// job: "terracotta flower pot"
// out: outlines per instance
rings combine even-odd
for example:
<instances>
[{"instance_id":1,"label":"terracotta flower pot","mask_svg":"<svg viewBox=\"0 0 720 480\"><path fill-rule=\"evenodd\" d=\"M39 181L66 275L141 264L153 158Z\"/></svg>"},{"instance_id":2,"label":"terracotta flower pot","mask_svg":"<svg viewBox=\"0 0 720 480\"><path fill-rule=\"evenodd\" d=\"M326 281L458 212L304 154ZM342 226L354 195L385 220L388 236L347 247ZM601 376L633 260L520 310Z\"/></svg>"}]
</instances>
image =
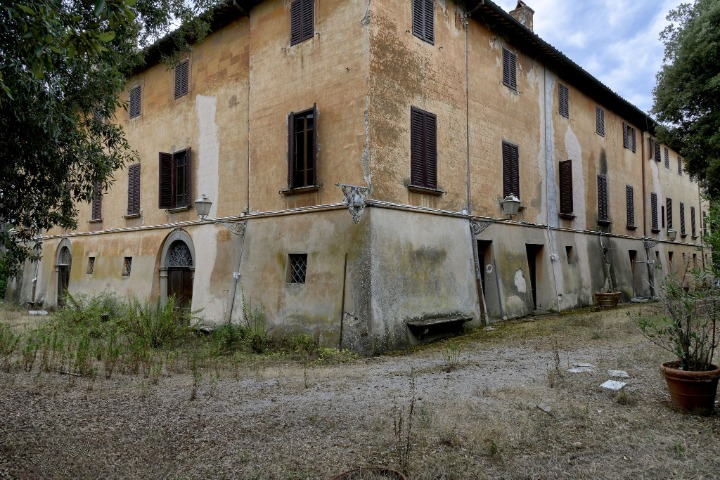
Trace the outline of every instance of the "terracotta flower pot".
<instances>
[{"instance_id":1,"label":"terracotta flower pot","mask_svg":"<svg viewBox=\"0 0 720 480\"><path fill-rule=\"evenodd\" d=\"M617 307L620 298L621 292L597 292L594 294L597 304L603 309L609 309Z\"/></svg>"},{"instance_id":2,"label":"terracotta flower pot","mask_svg":"<svg viewBox=\"0 0 720 480\"><path fill-rule=\"evenodd\" d=\"M673 405L677 408L690 413L702 415L710 415L713 411L716 396L718 381L720 377L720 368L710 364L711 370L705 371L687 371L678 369L679 361L662 363L661 369L666 381Z\"/></svg>"}]
</instances>

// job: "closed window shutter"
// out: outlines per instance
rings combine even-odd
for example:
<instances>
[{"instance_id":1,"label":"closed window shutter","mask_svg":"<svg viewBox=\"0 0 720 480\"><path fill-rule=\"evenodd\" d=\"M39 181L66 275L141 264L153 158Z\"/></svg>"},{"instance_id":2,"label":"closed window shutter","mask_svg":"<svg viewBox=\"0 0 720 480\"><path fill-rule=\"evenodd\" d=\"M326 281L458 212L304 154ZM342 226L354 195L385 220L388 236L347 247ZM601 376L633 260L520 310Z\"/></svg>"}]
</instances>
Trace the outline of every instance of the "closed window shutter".
<instances>
[{"instance_id":1,"label":"closed window shutter","mask_svg":"<svg viewBox=\"0 0 720 480\"><path fill-rule=\"evenodd\" d=\"M102 220L102 196L101 183L96 181L93 186L93 193L91 209L91 216L92 220Z\"/></svg>"},{"instance_id":2,"label":"closed window shutter","mask_svg":"<svg viewBox=\"0 0 720 480\"><path fill-rule=\"evenodd\" d=\"M300 0L294 0L291 5L291 45L294 45L302 41L303 23L303 16L302 12L303 8L302 1Z\"/></svg>"},{"instance_id":3,"label":"closed window shutter","mask_svg":"<svg viewBox=\"0 0 720 480\"><path fill-rule=\"evenodd\" d=\"M679 206L680 224L681 232L681 236L686 236L686 232L685 213L685 206L683 202L680 202Z\"/></svg>"},{"instance_id":4,"label":"closed window shutter","mask_svg":"<svg viewBox=\"0 0 720 480\"><path fill-rule=\"evenodd\" d=\"M427 42L434 43L434 13L433 0L424 0L424 37Z\"/></svg>"},{"instance_id":5,"label":"closed window shutter","mask_svg":"<svg viewBox=\"0 0 720 480\"><path fill-rule=\"evenodd\" d=\"M188 90L188 78L189 62L186 60L176 66L175 71L175 84L174 95L176 99L183 96L187 94Z\"/></svg>"},{"instance_id":6,"label":"closed window shutter","mask_svg":"<svg viewBox=\"0 0 720 480\"><path fill-rule=\"evenodd\" d=\"M635 153L637 149L636 136L636 131L635 127L630 129L631 133L631 149L633 153Z\"/></svg>"},{"instance_id":7,"label":"closed window shutter","mask_svg":"<svg viewBox=\"0 0 720 480\"><path fill-rule=\"evenodd\" d=\"M666 208L667 222L667 226L668 230L673 228L672 202L671 198L666 198Z\"/></svg>"},{"instance_id":8,"label":"closed window shutter","mask_svg":"<svg viewBox=\"0 0 720 480\"><path fill-rule=\"evenodd\" d=\"M558 84L559 108L559 114L565 118L569 118L569 92L567 87L562 84Z\"/></svg>"},{"instance_id":9,"label":"closed window shutter","mask_svg":"<svg viewBox=\"0 0 720 480\"><path fill-rule=\"evenodd\" d=\"M629 133L628 125L624 122L623 123L623 147L627 149L629 149L630 146Z\"/></svg>"},{"instance_id":10,"label":"closed window shutter","mask_svg":"<svg viewBox=\"0 0 720 480\"><path fill-rule=\"evenodd\" d=\"M425 112L425 119L424 131L425 141L425 152L426 182L427 187L435 189L437 188L437 149L436 134L437 128L435 115Z\"/></svg>"},{"instance_id":11,"label":"closed window shutter","mask_svg":"<svg viewBox=\"0 0 720 480\"><path fill-rule=\"evenodd\" d=\"M314 0L303 0L303 26L302 30L303 40L309 39L314 36Z\"/></svg>"},{"instance_id":12,"label":"closed window shutter","mask_svg":"<svg viewBox=\"0 0 720 480\"><path fill-rule=\"evenodd\" d=\"M435 189L437 188L437 124L435 114L411 107L411 181L412 185Z\"/></svg>"},{"instance_id":13,"label":"closed window shutter","mask_svg":"<svg viewBox=\"0 0 720 480\"><path fill-rule=\"evenodd\" d=\"M519 180L519 151L517 146L504 142L502 145L503 153L503 197L513 194L519 198L520 198Z\"/></svg>"},{"instance_id":14,"label":"closed window shutter","mask_svg":"<svg viewBox=\"0 0 720 480\"><path fill-rule=\"evenodd\" d=\"M596 107L596 133L601 136L605 136L604 114L604 110L599 107Z\"/></svg>"},{"instance_id":15,"label":"closed window shutter","mask_svg":"<svg viewBox=\"0 0 720 480\"><path fill-rule=\"evenodd\" d=\"M691 234L693 238L697 237L696 220L695 211L695 207L691 207L690 211L691 229Z\"/></svg>"},{"instance_id":16,"label":"closed window shutter","mask_svg":"<svg viewBox=\"0 0 720 480\"><path fill-rule=\"evenodd\" d=\"M565 161L559 162L560 188L560 213L567 214L573 214L573 196L572 173L572 160L567 160Z\"/></svg>"},{"instance_id":17,"label":"closed window shutter","mask_svg":"<svg viewBox=\"0 0 720 480\"><path fill-rule=\"evenodd\" d=\"M627 219L627 227L635 227L634 214L634 190L632 186L628 185L626 187L626 197Z\"/></svg>"},{"instance_id":18,"label":"closed window shutter","mask_svg":"<svg viewBox=\"0 0 720 480\"><path fill-rule=\"evenodd\" d=\"M295 187L293 179L294 177L295 148L295 113L291 112L288 116L288 184L288 188L291 189Z\"/></svg>"},{"instance_id":19,"label":"closed window shutter","mask_svg":"<svg viewBox=\"0 0 720 480\"><path fill-rule=\"evenodd\" d=\"M670 168L669 151L669 150L666 146L664 149L664 159L665 166L668 170Z\"/></svg>"},{"instance_id":20,"label":"closed window shutter","mask_svg":"<svg viewBox=\"0 0 720 480\"><path fill-rule=\"evenodd\" d=\"M309 185L317 185L317 149L318 141L317 143L318 133L318 115L317 106L318 105L314 104L313 109L313 125L312 136L313 140L312 161L312 170L311 174L308 179Z\"/></svg>"},{"instance_id":21,"label":"closed window shutter","mask_svg":"<svg viewBox=\"0 0 720 480\"><path fill-rule=\"evenodd\" d=\"M503 83L510 88L517 89L516 74L516 55L513 53L503 48Z\"/></svg>"},{"instance_id":22,"label":"closed window shutter","mask_svg":"<svg viewBox=\"0 0 720 480\"><path fill-rule=\"evenodd\" d=\"M605 222L609 220L608 211L608 198L607 177L604 175L597 175L598 193L598 220Z\"/></svg>"},{"instance_id":23,"label":"closed window shutter","mask_svg":"<svg viewBox=\"0 0 720 480\"><path fill-rule=\"evenodd\" d=\"M134 87L130 91L129 100L129 114L130 118L134 118L140 115L141 109L141 88L139 85Z\"/></svg>"},{"instance_id":24,"label":"closed window shutter","mask_svg":"<svg viewBox=\"0 0 720 480\"><path fill-rule=\"evenodd\" d=\"M421 39L430 43L434 43L434 5L433 0L413 0L413 23L412 30L414 35Z\"/></svg>"},{"instance_id":25,"label":"closed window shutter","mask_svg":"<svg viewBox=\"0 0 720 480\"><path fill-rule=\"evenodd\" d=\"M140 214L140 177L141 165L139 164L129 165L128 174L128 200L127 215Z\"/></svg>"},{"instance_id":26,"label":"closed window shutter","mask_svg":"<svg viewBox=\"0 0 720 480\"><path fill-rule=\"evenodd\" d=\"M173 201L174 193L173 182L174 164L172 154L160 152L159 155L159 209L169 209L173 208Z\"/></svg>"},{"instance_id":27,"label":"closed window shutter","mask_svg":"<svg viewBox=\"0 0 720 480\"><path fill-rule=\"evenodd\" d=\"M652 221L651 229L654 231L659 231L658 220L658 208L657 193L651 193L651 223Z\"/></svg>"},{"instance_id":28,"label":"closed window shutter","mask_svg":"<svg viewBox=\"0 0 720 480\"><path fill-rule=\"evenodd\" d=\"M678 161L677 167L678 169L678 175L682 176L682 164L683 162L681 157L679 155L677 159Z\"/></svg>"},{"instance_id":29,"label":"closed window shutter","mask_svg":"<svg viewBox=\"0 0 720 480\"><path fill-rule=\"evenodd\" d=\"M657 142L655 144L655 159L657 162L661 162L662 161L661 154L661 144Z\"/></svg>"},{"instance_id":30,"label":"closed window shutter","mask_svg":"<svg viewBox=\"0 0 720 480\"><path fill-rule=\"evenodd\" d=\"M424 13L424 4L425 0L413 0L413 34L423 39L425 30Z\"/></svg>"}]
</instances>

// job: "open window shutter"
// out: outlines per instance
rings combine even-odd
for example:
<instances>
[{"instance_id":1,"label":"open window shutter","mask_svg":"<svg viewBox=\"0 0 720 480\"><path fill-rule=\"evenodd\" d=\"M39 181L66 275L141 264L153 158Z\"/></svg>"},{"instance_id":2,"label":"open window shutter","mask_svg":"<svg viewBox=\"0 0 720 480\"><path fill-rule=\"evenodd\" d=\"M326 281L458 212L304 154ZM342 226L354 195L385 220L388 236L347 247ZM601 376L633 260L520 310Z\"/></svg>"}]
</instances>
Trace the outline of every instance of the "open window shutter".
<instances>
[{"instance_id":1,"label":"open window shutter","mask_svg":"<svg viewBox=\"0 0 720 480\"><path fill-rule=\"evenodd\" d=\"M425 187L437 189L437 132L436 115L426 112L424 115L425 122L424 127L424 160L426 176L425 183Z\"/></svg>"},{"instance_id":2,"label":"open window shutter","mask_svg":"<svg viewBox=\"0 0 720 480\"><path fill-rule=\"evenodd\" d=\"M288 116L288 188L290 189L294 188L294 184L293 180L294 174L295 145L295 113L291 112Z\"/></svg>"},{"instance_id":3,"label":"open window shutter","mask_svg":"<svg viewBox=\"0 0 720 480\"><path fill-rule=\"evenodd\" d=\"M140 174L141 164L134 164L129 167L128 172L128 199L127 214L130 215L138 214L140 211Z\"/></svg>"},{"instance_id":4,"label":"open window shutter","mask_svg":"<svg viewBox=\"0 0 720 480\"><path fill-rule=\"evenodd\" d=\"M186 166L184 171L185 173L185 197L183 206L191 206L192 190L192 160L191 149L187 148L184 153L186 159L185 164Z\"/></svg>"},{"instance_id":5,"label":"open window shutter","mask_svg":"<svg viewBox=\"0 0 720 480\"><path fill-rule=\"evenodd\" d=\"M513 190L516 196L520 199L519 171L519 153L518 146L514 145L511 145L511 158L512 184Z\"/></svg>"},{"instance_id":6,"label":"open window shutter","mask_svg":"<svg viewBox=\"0 0 720 480\"><path fill-rule=\"evenodd\" d=\"M567 214L573 214L573 199L572 176L572 160L567 160L559 163L560 187L560 213Z\"/></svg>"},{"instance_id":7,"label":"open window shutter","mask_svg":"<svg viewBox=\"0 0 720 480\"><path fill-rule=\"evenodd\" d=\"M313 141L312 164L312 178L309 178L308 181L310 185L317 185L317 160L318 138L318 115L317 104L313 104Z\"/></svg>"},{"instance_id":8,"label":"open window shutter","mask_svg":"<svg viewBox=\"0 0 720 480\"><path fill-rule=\"evenodd\" d=\"M173 174L175 169L173 167L173 157L170 153L160 153L159 154L159 209L168 209L173 208Z\"/></svg>"}]
</instances>

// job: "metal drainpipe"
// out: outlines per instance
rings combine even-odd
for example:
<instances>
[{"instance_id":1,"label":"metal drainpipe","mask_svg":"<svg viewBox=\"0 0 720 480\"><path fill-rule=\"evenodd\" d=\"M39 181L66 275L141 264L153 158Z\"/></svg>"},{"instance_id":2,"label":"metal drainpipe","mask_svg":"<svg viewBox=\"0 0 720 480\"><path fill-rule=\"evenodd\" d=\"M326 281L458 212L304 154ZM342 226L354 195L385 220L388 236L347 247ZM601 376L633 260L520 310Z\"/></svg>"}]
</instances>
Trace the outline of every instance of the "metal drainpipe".
<instances>
[{"instance_id":1,"label":"metal drainpipe","mask_svg":"<svg viewBox=\"0 0 720 480\"><path fill-rule=\"evenodd\" d=\"M248 75L247 98L247 178L247 212L250 213L250 175L251 171L250 164L250 156L251 150L250 145L251 123L250 108L251 94L250 92L252 83L251 78L251 61L252 45L251 28L252 30L250 12L247 12L248 24Z\"/></svg>"},{"instance_id":2,"label":"metal drainpipe","mask_svg":"<svg viewBox=\"0 0 720 480\"><path fill-rule=\"evenodd\" d=\"M249 223L246 219L245 229L243 233L240 248L236 270L233 273L233 283L232 288L230 294L230 306L228 314L226 320L229 324L232 320L232 315L234 308L235 299L237 291L237 287L240 279L240 271L244 246L245 239L247 234L247 230Z\"/></svg>"},{"instance_id":3,"label":"metal drainpipe","mask_svg":"<svg viewBox=\"0 0 720 480\"><path fill-rule=\"evenodd\" d=\"M549 191L549 182L555 180L549 178L548 157L548 123L547 92L546 88L547 80L547 70L545 65L543 65L543 112L545 123L545 143L544 147L545 153L546 181L546 232L547 241L550 248L550 266L553 278L553 285L555 296L556 310L560 312L558 289L553 257L558 261L559 257L557 253L552 251L554 244L551 239L550 220Z\"/></svg>"},{"instance_id":4,"label":"metal drainpipe","mask_svg":"<svg viewBox=\"0 0 720 480\"><path fill-rule=\"evenodd\" d=\"M655 297L654 273L652 269L653 268L650 262L650 249L645 247L645 238L647 238L647 223L646 184L646 169L645 164L646 160L644 152L644 148L646 141L645 135L649 132L643 132L641 138L642 176L642 198L643 220L643 244L646 255L646 266L650 290L651 298Z\"/></svg>"}]
</instances>

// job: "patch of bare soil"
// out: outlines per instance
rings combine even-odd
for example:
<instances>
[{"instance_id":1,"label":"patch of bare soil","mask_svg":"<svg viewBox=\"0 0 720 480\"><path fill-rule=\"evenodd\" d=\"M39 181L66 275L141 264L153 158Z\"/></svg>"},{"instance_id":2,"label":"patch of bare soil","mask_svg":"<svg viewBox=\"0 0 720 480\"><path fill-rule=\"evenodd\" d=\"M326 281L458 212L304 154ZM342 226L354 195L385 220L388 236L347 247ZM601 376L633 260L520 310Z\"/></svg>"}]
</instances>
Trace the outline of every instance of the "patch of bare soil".
<instances>
[{"instance_id":1,"label":"patch of bare soil","mask_svg":"<svg viewBox=\"0 0 720 480\"><path fill-rule=\"evenodd\" d=\"M110 380L14 369L0 375L0 478L174 478L329 479L341 472L364 466L384 466L403 471L412 479L555 478L603 479L630 478L717 478L720 471L720 416L694 417L672 411L658 366L667 356L640 336L634 315L651 307L632 306L607 312L585 311L493 325L493 329L480 329L461 338L386 356L359 359L349 364L321 366L275 359L252 362L220 362L195 374L165 369L159 378L117 374ZM607 369L623 369L631 376L620 394L599 388L609 378ZM579 362L596 366L591 372L570 373L566 370Z\"/></svg>"}]
</instances>

